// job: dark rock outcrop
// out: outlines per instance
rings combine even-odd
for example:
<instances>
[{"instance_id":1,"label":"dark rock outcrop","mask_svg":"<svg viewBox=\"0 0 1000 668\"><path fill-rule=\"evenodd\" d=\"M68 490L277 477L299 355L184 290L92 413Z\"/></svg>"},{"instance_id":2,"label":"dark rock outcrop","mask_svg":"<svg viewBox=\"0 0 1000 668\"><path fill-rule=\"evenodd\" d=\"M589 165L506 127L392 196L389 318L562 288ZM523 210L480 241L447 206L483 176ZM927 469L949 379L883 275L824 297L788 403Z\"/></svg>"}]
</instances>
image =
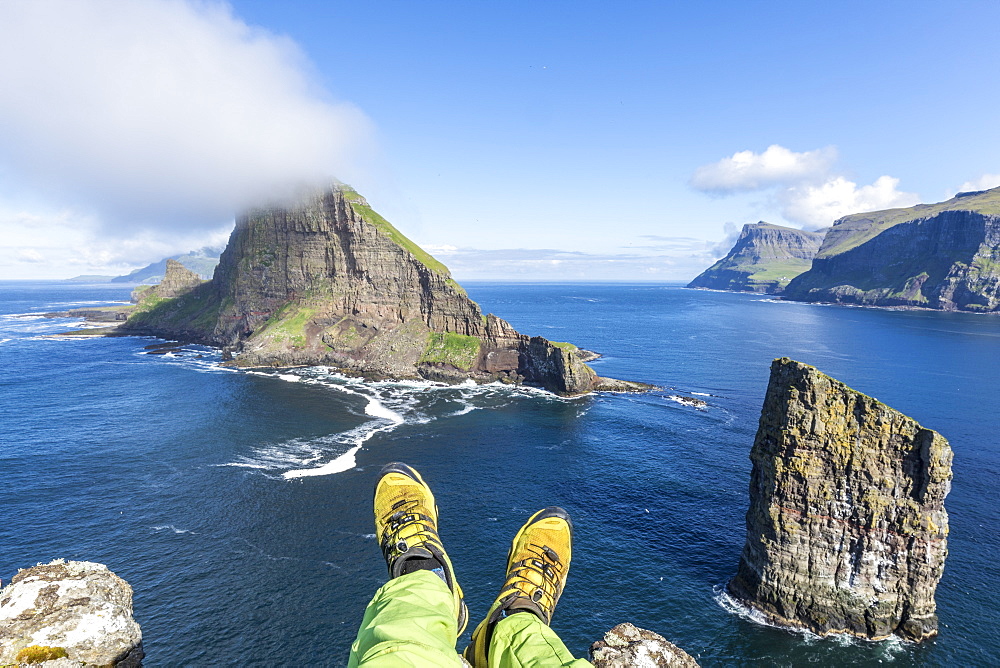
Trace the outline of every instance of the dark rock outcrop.
<instances>
[{"instance_id":1,"label":"dark rock outcrop","mask_svg":"<svg viewBox=\"0 0 1000 668\"><path fill-rule=\"evenodd\" d=\"M211 282L194 286L187 293L134 315L121 327L124 332L155 335L222 346L234 352L233 364L244 366L283 366L321 364L373 378L424 378L448 381L467 379L534 384L560 394L573 395L600 389L642 390L649 386L599 378L583 361L585 355L574 346L521 335L502 319L484 314L451 277L448 269L395 229L350 188L342 185L309 195L296 204L253 209L240 216Z\"/></svg>"},{"instance_id":2,"label":"dark rock outcrop","mask_svg":"<svg viewBox=\"0 0 1000 668\"><path fill-rule=\"evenodd\" d=\"M950 489L952 452L947 440L904 415L803 364L784 358L775 360L751 456L750 508L747 514L747 538L736 576L727 587L735 599L761 612L771 623L804 628L819 634L846 633L874 640L894 635L916 642L937 634L935 594L947 554L948 519L943 502Z\"/></svg>"},{"instance_id":3,"label":"dark rock outcrop","mask_svg":"<svg viewBox=\"0 0 1000 668\"><path fill-rule=\"evenodd\" d=\"M132 616L132 588L100 563L56 560L48 564L22 570L0 592L0 665L36 664L46 660L46 665L140 667L143 656L141 629Z\"/></svg>"},{"instance_id":4,"label":"dark rock outcrop","mask_svg":"<svg viewBox=\"0 0 1000 668\"><path fill-rule=\"evenodd\" d=\"M131 299L133 303L151 302L155 304L158 300L172 299L188 293L203 282L198 274L190 270L178 261L169 258L165 262L165 273L162 280L158 284L151 286L141 285L131 292Z\"/></svg>"},{"instance_id":5,"label":"dark rock outcrop","mask_svg":"<svg viewBox=\"0 0 1000 668\"><path fill-rule=\"evenodd\" d=\"M839 219L829 231L809 271L798 276L785 288L784 297L789 299L867 305L914 307L991 312L1000 311L1000 187L992 190L960 194L943 203L852 215Z\"/></svg>"},{"instance_id":6,"label":"dark rock outcrop","mask_svg":"<svg viewBox=\"0 0 1000 668\"><path fill-rule=\"evenodd\" d=\"M691 656L656 633L636 627L628 622L615 627L606 633L603 639L592 644L589 651L591 661L596 668L697 668L699 664Z\"/></svg>"},{"instance_id":7,"label":"dark rock outcrop","mask_svg":"<svg viewBox=\"0 0 1000 668\"><path fill-rule=\"evenodd\" d=\"M746 224L735 244L726 257L717 262L689 283L687 287L752 292L772 294L780 293L790 280L809 269L813 259L823 240L824 232L812 232L770 224L762 221L755 224Z\"/></svg>"},{"instance_id":8,"label":"dark rock outcrop","mask_svg":"<svg viewBox=\"0 0 1000 668\"><path fill-rule=\"evenodd\" d=\"M45 313L43 317L52 318L73 317L78 318L82 318L91 324L120 323L124 322L135 307L132 305L118 305L114 306L72 309L62 312L55 312Z\"/></svg>"},{"instance_id":9,"label":"dark rock outcrop","mask_svg":"<svg viewBox=\"0 0 1000 668\"><path fill-rule=\"evenodd\" d=\"M166 265L169 260L177 261L202 278L210 278L219 260L221 249L203 247L201 249L163 259L136 270L128 274L115 277L106 277L110 283L154 284L162 282L166 274Z\"/></svg>"}]
</instances>

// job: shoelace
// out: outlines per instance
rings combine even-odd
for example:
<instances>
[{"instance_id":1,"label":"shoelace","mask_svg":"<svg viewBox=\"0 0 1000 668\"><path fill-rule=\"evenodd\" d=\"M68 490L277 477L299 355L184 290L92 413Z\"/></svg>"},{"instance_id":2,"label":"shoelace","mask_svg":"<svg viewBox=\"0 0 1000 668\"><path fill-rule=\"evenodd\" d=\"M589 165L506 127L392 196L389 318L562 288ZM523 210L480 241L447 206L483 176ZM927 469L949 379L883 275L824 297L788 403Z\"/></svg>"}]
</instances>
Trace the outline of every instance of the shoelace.
<instances>
[{"instance_id":1,"label":"shoelace","mask_svg":"<svg viewBox=\"0 0 1000 668\"><path fill-rule=\"evenodd\" d=\"M545 609L547 614L553 609L560 595L560 586L565 568L557 553L547 546L533 543L526 548L535 556L516 562L513 566L509 580L509 586L521 592L533 602L540 605ZM526 571L532 571L542 576L542 582L539 586L527 576ZM517 586L525 583L528 589L535 589L529 593L524 586ZM543 602L543 598L549 599Z\"/></svg>"},{"instance_id":2,"label":"shoelace","mask_svg":"<svg viewBox=\"0 0 1000 668\"><path fill-rule=\"evenodd\" d=\"M403 499L392 506L394 512L385 520L386 528L380 546L384 555L389 562L407 551L411 545L421 544L427 542L439 543L437 532L433 527L434 522L431 518L421 513L414 512L415 507L419 505L418 501ZM413 527L406 537L401 536L404 530Z\"/></svg>"}]
</instances>

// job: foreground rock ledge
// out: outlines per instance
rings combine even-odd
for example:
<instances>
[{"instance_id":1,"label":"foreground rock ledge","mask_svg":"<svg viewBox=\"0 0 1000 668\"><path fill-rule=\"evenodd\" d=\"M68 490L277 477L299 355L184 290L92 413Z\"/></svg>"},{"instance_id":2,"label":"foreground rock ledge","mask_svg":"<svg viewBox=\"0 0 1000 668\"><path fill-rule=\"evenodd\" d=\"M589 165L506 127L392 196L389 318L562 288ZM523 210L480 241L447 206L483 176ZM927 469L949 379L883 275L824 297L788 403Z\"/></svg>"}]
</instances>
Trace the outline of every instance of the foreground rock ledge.
<instances>
[{"instance_id":1,"label":"foreground rock ledge","mask_svg":"<svg viewBox=\"0 0 1000 668\"><path fill-rule=\"evenodd\" d=\"M774 361L751 458L750 508L747 514L747 538L737 574L727 587L730 594L743 603L762 612L771 623L807 629L817 634L846 633L870 639L883 639L895 635L909 641L920 641L938 634L935 594L947 554L948 519L943 502L950 489L952 452L946 439L897 411L805 365L783 357Z\"/></svg>"},{"instance_id":2,"label":"foreground rock ledge","mask_svg":"<svg viewBox=\"0 0 1000 668\"><path fill-rule=\"evenodd\" d=\"M595 642L590 649L590 659L596 668L697 668L699 664L691 656L656 633L636 627L629 623L623 623L608 631L602 640Z\"/></svg>"},{"instance_id":3,"label":"foreground rock ledge","mask_svg":"<svg viewBox=\"0 0 1000 668\"><path fill-rule=\"evenodd\" d=\"M141 629L132 616L132 590L129 584L99 563L56 560L48 564L22 570L0 592L0 665L34 664L43 661L50 666L115 666L125 668L140 666L143 655Z\"/></svg>"},{"instance_id":4,"label":"foreground rock ledge","mask_svg":"<svg viewBox=\"0 0 1000 668\"><path fill-rule=\"evenodd\" d=\"M60 560L19 571L8 586L0 590L0 666L23 666L43 664L55 668L110 666L124 668L141 667L143 654L141 629L132 616L132 590L130 585L100 563ZM596 668L697 668L698 664L692 657L656 633L625 623L613 628L590 647L590 658Z\"/></svg>"}]
</instances>

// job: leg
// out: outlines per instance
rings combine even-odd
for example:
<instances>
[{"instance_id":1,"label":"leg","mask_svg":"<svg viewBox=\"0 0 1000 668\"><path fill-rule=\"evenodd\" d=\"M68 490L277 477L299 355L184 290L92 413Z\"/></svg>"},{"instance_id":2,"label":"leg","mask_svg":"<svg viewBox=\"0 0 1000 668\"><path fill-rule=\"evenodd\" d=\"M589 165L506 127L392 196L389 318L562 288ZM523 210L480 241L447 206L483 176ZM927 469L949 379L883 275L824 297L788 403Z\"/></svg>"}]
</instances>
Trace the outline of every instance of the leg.
<instances>
[{"instance_id":1,"label":"leg","mask_svg":"<svg viewBox=\"0 0 1000 668\"><path fill-rule=\"evenodd\" d=\"M580 668L593 665L584 659L575 659L554 631L536 616L530 613L512 614L501 620L495 626L488 653L488 665L500 668Z\"/></svg>"},{"instance_id":2,"label":"leg","mask_svg":"<svg viewBox=\"0 0 1000 668\"><path fill-rule=\"evenodd\" d=\"M508 554L507 576L499 594L483 622L474 631L470 645L465 650L465 658L477 668L545 668L559 666L589 666L589 661L574 659L563 643L549 626L554 610L564 588L572 555L572 526L568 515L562 508L550 507L533 514L515 536Z\"/></svg>"},{"instance_id":3,"label":"leg","mask_svg":"<svg viewBox=\"0 0 1000 668\"><path fill-rule=\"evenodd\" d=\"M391 580L379 589L366 610L357 638L352 646L349 667L362 666L369 668L389 666L431 665L436 666L461 665L455 650L455 643L458 633L452 593L441 578L429 570L418 570Z\"/></svg>"},{"instance_id":4,"label":"leg","mask_svg":"<svg viewBox=\"0 0 1000 668\"><path fill-rule=\"evenodd\" d=\"M390 581L378 591L366 610L362 625L352 649L349 666L438 666L461 665L454 646L467 623L467 609L450 560L437 533L437 506L431 490L415 470L401 462L384 466L375 487L374 506L376 534L388 568Z\"/></svg>"}]
</instances>

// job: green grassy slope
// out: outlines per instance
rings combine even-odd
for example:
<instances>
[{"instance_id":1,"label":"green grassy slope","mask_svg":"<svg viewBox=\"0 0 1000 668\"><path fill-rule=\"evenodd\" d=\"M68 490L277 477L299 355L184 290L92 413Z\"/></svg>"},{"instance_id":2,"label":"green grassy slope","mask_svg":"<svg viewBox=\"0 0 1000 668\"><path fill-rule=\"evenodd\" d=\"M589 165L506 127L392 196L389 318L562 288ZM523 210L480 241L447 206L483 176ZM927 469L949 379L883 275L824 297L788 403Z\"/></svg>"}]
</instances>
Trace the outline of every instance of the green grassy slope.
<instances>
[{"instance_id":1,"label":"green grassy slope","mask_svg":"<svg viewBox=\"0 0 1000 668\"><path fill-rule=\"evenodd\" d=\"M971 193L961 193L946 201L933 204L922 204L907 208L902 208L850 215L838 220L828 234L824 243L816 257L820 259L832 257L852 249L877 236L888 229L897 225L915 220L932 216L945 211L970 211L990 215L1000 215L1000 187L989 190Z\"/></svg>"}]
</instances>

